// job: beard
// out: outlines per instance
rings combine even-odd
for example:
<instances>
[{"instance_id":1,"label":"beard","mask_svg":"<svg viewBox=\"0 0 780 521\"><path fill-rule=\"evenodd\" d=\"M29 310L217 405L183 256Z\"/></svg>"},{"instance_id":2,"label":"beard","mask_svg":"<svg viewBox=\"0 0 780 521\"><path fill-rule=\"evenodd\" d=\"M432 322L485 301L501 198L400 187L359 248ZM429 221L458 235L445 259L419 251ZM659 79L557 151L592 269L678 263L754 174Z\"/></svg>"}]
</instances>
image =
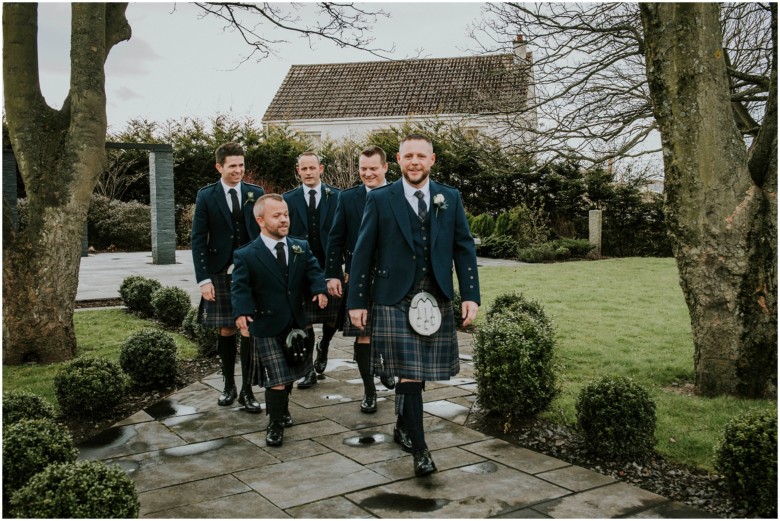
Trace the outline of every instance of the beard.
<instances>
[{"instance_id":1,"label":"beard","mask_svg":"<svg viewBox=\"0 0 780 521\"><path fill-rule=\"evenodd\" d=\"M410 185L414 186L418 186L424 183L429 177L431 169L423 169L420 176L418 180L413 181L406 170L402 169L402 176Z\"/></svg>"}]
</instances>

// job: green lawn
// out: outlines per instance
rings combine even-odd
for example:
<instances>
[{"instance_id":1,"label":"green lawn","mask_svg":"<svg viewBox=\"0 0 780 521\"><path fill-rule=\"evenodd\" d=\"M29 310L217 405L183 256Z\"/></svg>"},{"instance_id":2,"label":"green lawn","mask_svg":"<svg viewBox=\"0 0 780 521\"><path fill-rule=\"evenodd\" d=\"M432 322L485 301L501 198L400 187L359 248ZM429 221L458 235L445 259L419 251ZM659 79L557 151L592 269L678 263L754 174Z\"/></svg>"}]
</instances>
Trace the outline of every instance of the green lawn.
<instances>
[{"instance_id":1,"label":"green lawn","mask_svg":"<svg viewBox=\"0 0 780 521\"><path fill-rule=\"evenodd\" d=\"M480 280L483 304L477 324L484 320L486 308L499 293L517 291L540 302L554 323L558 342L559 375L562 391L546 415L558 422L562 416L570 423L575 423L575 401L580 390L586 383L603 375L622 375L632 378L649 390L657 406L657 449L671 460L713 470L713 447L725 422L749 408L777 408L774 401L754 401L725 398L708 399L671 392L672 384L693 383L693 347L690 322L673 259L626 258L600 261L480 268Z\"/></svg>"},{"instance_id":2,"label":"green lawn","mask_svg":"<svg viewBox=\"0 0 780 521\"><path fill-rule=\"evenodd\" d=\"M138 330L151 327L164 329L153 321L144 320L125 311L117 310L83 311L76 312L74 316L74 324L79 347L79 356L89 356L106 358L118 363L120 346L125 339ZM57 407L57 402L54 392L53 379L62 364L54 364L46 366L31 365L23 366L3 366L2 382L4 391L22 389L41 395ZM181 358L188 359L197 357L197 346L181 334L171 333L175 338Z\"/></svg>"}]
</instances>

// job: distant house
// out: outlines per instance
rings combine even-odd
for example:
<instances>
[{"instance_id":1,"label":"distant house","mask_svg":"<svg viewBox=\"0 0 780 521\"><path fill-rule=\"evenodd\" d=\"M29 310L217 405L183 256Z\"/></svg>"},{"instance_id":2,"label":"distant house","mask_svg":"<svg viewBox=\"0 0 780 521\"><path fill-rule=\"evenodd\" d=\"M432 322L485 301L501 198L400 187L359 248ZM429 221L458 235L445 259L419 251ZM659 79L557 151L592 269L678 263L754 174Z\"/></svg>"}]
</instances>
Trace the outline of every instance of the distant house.
<instances>
[{"instance_id":1,"label":"distant house","mask_svg":"<svg viewBox=\"0 0 780 521\"><path fill-rule=\"evenodd\" d=\"M477 132L491 134L516 141L518 137L516 129L510 137L500 114L534 106L535 95L533 81L531 52L527 52L523 37L519 35L514 43L514 53L465 57L327 64L293 65L262 118L264 126L284 125L308 135L316 144L327 137L334 140L349 136L356 137L365 133L434 117L443 122L458 122ZM536 112L532 107L523 116L524 124L536 128Z\"/></svg>"}]
</instances>

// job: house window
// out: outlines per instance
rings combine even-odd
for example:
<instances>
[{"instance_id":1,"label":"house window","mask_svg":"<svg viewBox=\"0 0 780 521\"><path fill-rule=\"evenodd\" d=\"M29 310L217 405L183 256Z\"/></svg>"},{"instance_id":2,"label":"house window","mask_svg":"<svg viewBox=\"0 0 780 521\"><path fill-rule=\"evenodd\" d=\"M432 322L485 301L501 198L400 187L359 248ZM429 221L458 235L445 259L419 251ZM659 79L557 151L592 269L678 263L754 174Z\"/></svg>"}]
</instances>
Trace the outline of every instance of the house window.
<instances>
[{"instance_id":1,"label":"house window","mask_svg":"<svg viewBox=\"0 0 780 521\"><path fill-rule=\"evenodd\" d=\"M305 131L301 133L309 140L309 141L314 149L318 149L322 142L322 131Z\"/></svg>"}]
</instances>

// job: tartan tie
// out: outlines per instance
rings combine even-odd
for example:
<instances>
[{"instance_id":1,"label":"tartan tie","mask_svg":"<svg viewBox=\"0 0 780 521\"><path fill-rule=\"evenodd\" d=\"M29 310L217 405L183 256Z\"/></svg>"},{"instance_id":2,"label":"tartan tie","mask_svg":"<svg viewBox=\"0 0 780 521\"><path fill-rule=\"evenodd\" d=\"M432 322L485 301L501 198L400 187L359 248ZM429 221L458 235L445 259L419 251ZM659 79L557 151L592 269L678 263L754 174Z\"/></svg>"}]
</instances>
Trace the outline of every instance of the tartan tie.
<instances>
[{"instance_id":1,"label":"tartan tie","mask_svg":"<svg viewBox=\"0 0 780 521\"><path fill-rule=\"evenodd\" d=\"M425 220L427 216L427 205L426 205L423 191L417 190L414 194L418 199L418 216L421 222Z\"/></svg>"}]
</instances>

